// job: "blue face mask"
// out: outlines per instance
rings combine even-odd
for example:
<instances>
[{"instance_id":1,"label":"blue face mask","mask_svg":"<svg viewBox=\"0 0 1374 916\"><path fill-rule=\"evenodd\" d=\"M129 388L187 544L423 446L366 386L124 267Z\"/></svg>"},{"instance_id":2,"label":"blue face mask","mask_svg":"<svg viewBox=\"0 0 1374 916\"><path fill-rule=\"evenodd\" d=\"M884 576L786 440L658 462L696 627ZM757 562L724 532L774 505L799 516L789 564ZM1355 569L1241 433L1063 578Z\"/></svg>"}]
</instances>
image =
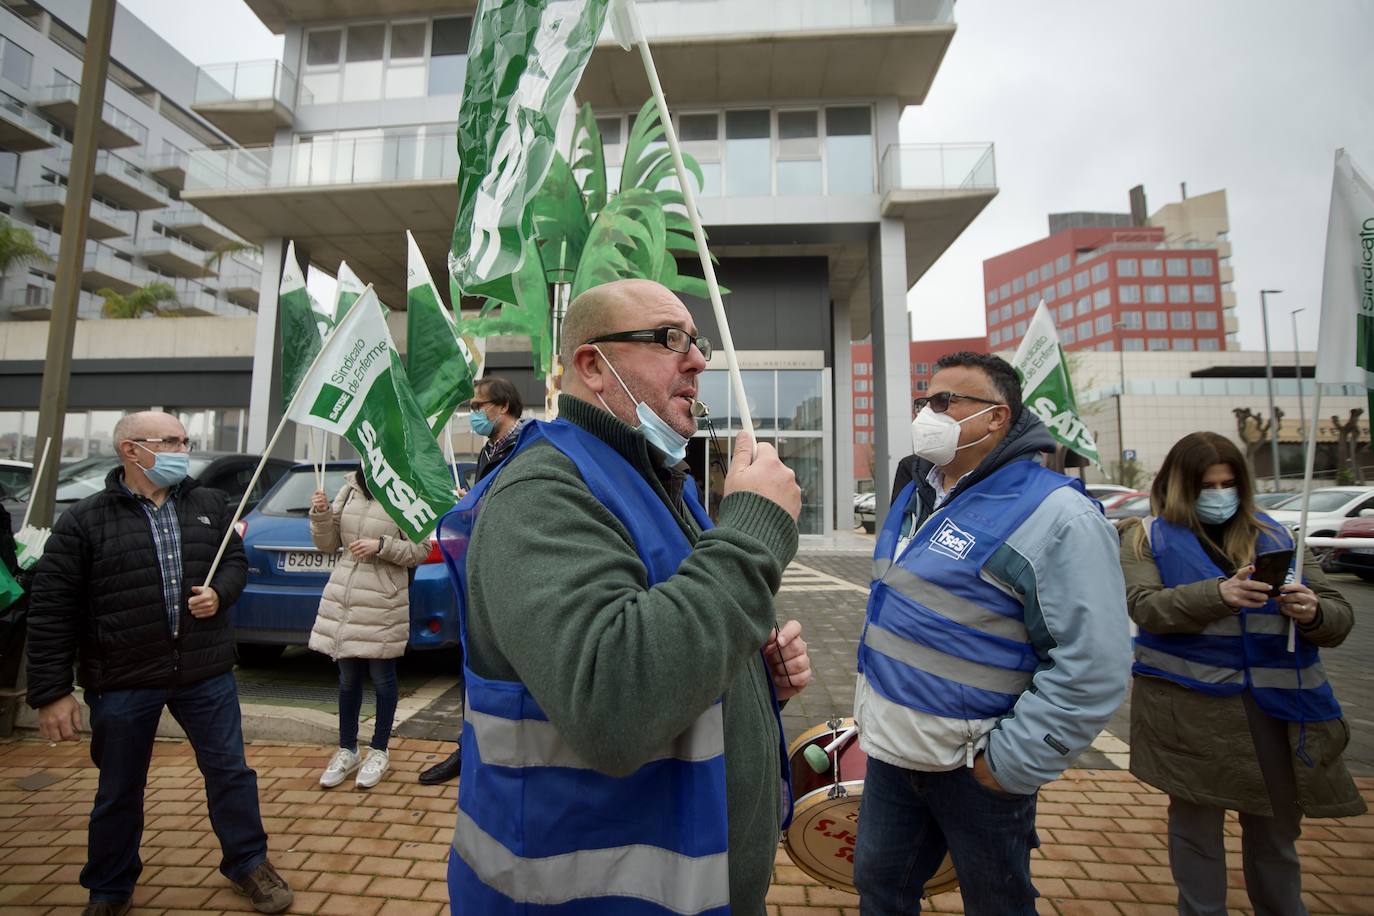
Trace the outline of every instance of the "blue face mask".
<instances>
[{"instance_id":1,"label":"blue face mask","mask_svg":"<svg viewBox=\"0 0 1374 916\"><path fill-rule=\"evenodd\" d=\"M473 432L484 437L490 437L496 424L481 410L473 410L469 416L470 426Z\"/></svg>"},{"instance_id":2,"label":"blue face mask","mask_svg":"<svg viewBox=\"0 0 1374 916\"><path fill-rule=\"evenodd\" d=\"M612 364L606 359L607 364L632 401L636 402L636 415L639 422L638 430L648 442L666 456L665 466L675 465L685 459L688 440L682 436L645 403L634 397ZM612 412L602 399L601 402L608 412ZM597 351L605 359L604 353L597 347Z\"/></svg>"},{"instance_id":3,"label":"blue face mask","mask_svg":"<svg viewBox=\"0 0 1374 916\"><path fill-rule=\"evenodd\" d=\"M1208 524L1221 524L1230 520L1238 510L1240 502L1237 488L1203 489L1195 505L1196 514L1201 521Z\"/></svg>"},{"instance_id":4,"label":"blue face mask","mask_svg":"<svg viewBox=\"0 0 1374 916\"><path fill-rule=\"evenodd\" d=\"M140 468L151 483L158 488L167 488L175 485L185 479L189 472L189 454L185 452L154 452L138 443L134 443L155 456L155 462L152 468Z\"/></svg>"}]
</instances>

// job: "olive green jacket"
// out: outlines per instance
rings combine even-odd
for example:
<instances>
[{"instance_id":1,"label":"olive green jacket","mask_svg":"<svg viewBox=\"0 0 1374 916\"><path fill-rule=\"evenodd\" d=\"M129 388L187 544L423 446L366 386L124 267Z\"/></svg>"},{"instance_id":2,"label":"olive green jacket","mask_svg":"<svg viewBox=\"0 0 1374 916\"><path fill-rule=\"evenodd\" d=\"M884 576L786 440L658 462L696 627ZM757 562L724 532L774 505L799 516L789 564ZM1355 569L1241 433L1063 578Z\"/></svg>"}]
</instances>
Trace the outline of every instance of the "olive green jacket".
<instances>
[{"instance_id":1,"label":"olive green jacket","mask_svg":"<svg viewBox=\"0 0 1374 916\"><path fill-rule=\"evenodd\" d=\"M1132 681L1130 750L1132 774L1171 795L1196 803L1267 816L1273 813L1252 739L1242 696L1214 697L1163 679L1137 675ZM1143 630L1154 633L1194 633L1234 612L1222 599L1217 579L1210 579L1166 589L1138 519L1123 527L1121 556L1130 617ZM1365 806L1342 758L1351 731L1343 719L1322 722L1288 723L1290 753L1301 809L1307 817L1343 817L1364 813ZM1304 577L1319 599L1321 616L1317 626L1302 631L1302 637L1319 647L1337 647L1354 627L1351 604L1330 584L1309 552L1304 562ZM1300 742L1315 765L1308 767L1295 754Z\"/></svg>"}]
</instances>

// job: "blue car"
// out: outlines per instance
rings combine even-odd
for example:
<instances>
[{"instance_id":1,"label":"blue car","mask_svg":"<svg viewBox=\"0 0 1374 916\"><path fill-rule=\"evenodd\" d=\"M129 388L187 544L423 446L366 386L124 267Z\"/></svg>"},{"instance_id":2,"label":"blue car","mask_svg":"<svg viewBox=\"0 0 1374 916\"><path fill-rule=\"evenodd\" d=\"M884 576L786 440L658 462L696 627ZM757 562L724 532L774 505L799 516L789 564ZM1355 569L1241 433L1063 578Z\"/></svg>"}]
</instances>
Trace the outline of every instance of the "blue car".
<instances>
[{"instance_id":1,"label":"blue car","mask_svg":"<svg viewBox=\"0 0 1374 916\"><path fill-rule=\"evenodd\" d=\"M236 631L240 662L249 665L268 664L280 657L286 646L307 645L323 590L339 555L322 553L314 547L310 537L308 511L316 485L315 468L306 464L293 466L237 526L244 543L248 566L247 587L230 612ZM424 562L416 568L410 588L410 650L450 649L459 645L456 599L439 551L435 545ZM345 477L358 469L357 461L337 461L325 465L325 492L332 498L342 488ZM475 465L463 462L457 466L465 487L471 486Z\"/></svg>"}]
</instances>

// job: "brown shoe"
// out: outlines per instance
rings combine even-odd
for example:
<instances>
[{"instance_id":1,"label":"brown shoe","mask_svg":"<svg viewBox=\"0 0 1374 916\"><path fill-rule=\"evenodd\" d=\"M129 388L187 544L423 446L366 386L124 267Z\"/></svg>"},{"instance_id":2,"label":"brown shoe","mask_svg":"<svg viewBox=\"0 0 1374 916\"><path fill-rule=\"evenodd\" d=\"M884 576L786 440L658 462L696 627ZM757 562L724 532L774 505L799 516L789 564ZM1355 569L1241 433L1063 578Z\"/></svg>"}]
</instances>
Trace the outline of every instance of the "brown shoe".
<instances>
[{"instance_id":1,"label":"brown shoe","mask_svg":"<svg viewBox=\"0 0 1374 916\"><path fill-rule=\"evenodd\" d=\"M99 901L91 901L83 909L82 916L123 916L131 910L131 900L127 899L121 902Z\"/></svg>"},{"instance_id":2,"label":"brown shoe","mask_svg":"<svg viewBox=\"0 0 1374 916\"><path fill-rule=\"evenodd\" d=\"M264 861L240 881L230 881L236 893L249 897L255 910L261 913L270 914L280 913L290 907L294 899L294 895L284 880L269 861Z\"/></svg>"}]
</instances>

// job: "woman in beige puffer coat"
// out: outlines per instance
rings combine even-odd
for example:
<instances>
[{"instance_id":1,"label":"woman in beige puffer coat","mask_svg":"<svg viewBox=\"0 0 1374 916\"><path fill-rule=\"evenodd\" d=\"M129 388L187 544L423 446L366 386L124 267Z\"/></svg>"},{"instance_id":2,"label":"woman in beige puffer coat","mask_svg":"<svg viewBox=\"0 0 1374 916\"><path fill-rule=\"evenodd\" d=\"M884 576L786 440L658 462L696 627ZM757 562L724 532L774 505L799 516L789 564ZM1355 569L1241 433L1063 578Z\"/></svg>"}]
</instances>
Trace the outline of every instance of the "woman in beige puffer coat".
<instances>
[{"instance_id":1,"label":"woman in beige puffer coat","mask_svg":"<svg viewBox=\"0 0 1374 916\"><path fill-rule=\"evenodd\" d=\"M429 545L410 542L371 494L360 470L349 476L331 505L323 491L315 492L310 513L311 537L318 550L328 553L344 550L325 587L308 647L336 659L340 670L339 707L340 746L319 780L324 787L336 786L357 769L356 786L368 789L379 781L389 762L387 749L398 699L395 661L406 649L410 625L409 602L409 570L425 559ZM364 672L371 678L377 698L377 715L370 751L362 764L356 751Z\"/></svg>"}]
</instances>

